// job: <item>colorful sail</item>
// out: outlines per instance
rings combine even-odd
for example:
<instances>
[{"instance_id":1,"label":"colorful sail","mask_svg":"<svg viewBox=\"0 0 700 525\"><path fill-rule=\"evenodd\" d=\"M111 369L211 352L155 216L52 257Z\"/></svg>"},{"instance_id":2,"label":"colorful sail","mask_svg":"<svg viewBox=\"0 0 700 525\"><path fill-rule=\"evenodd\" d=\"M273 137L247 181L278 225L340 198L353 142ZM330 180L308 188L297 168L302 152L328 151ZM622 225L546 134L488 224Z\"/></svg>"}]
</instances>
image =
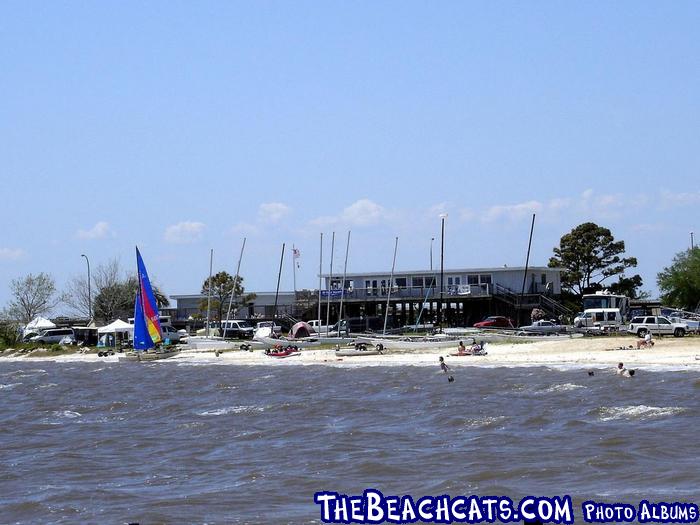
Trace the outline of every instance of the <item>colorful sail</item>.
<instances>
[{"instance_id":1,"label":"colorful sail","mask_svg":"<svg viewBox=\"0 0 700 525\"><path fill-rule=\"evenodd\" d=\"M134 321L135 321L134 332L134 349L144 350L155 346L155 344L162 341L162 334L159 317L159 313L149 278L138 248L136 248L139 288L136 299Z\"/></svg>"}]
</instances>

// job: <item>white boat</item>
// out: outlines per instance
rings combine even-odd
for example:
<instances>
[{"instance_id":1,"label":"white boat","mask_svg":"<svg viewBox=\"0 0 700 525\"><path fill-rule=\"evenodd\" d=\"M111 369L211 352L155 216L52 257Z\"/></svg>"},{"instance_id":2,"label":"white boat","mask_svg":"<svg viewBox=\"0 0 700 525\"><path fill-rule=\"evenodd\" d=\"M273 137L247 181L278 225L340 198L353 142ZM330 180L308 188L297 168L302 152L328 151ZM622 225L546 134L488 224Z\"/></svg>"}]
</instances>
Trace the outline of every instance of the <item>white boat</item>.
<instances>
[{"instance_id":1,"label":"white boat","mask_svg":"<svg viewBox=\"0 0 700 525\"><path fill-rule=\"evenodd\" d=\"M170 358L180 353L180 349L163 349L155 350L151 349L146 351L128 351L118 357L119 361L145 362Z\"/></svg>"},{"instance_id":2,"label":"white boat","mask_svg":"<svg viewBox=\"0 0 700 525\"><path fill-rule=\"evenodd\" d=\"M356 343L352 346L338 349L335 354L336 356L341 357L366 356L378 355L382 355L382 350L376 346L365 343Z\"/></svg>"},{"instance_id":3,"label":"white boat","mask_svg":"<svg viewBox=\"0 0 700 525\"><path fill-rule=\"evenodd\" d=\"M455 337L442 335L437 336L415 337L398 336L372 337L358 337L356 342L361 343L371 344L380 350L387 349L424 350L443 348L457 347L459 343L460 339Z\"/></svg>"}]
</instances>

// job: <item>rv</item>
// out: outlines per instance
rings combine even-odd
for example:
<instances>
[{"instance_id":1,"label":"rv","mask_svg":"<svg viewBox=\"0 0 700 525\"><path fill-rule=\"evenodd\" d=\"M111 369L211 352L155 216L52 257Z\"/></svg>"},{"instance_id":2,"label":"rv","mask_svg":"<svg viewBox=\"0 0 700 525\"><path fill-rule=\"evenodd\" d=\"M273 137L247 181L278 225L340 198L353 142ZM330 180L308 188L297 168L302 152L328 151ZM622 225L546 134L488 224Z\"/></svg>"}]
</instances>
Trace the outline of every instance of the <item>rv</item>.
<instances>
[{"instance_id":1,"label":"rv","mask_svg":"<svg viewBox=\"0 0 700 525\"><path fill-rule=\"evenodd\" d=\"M586 310L574 319L574 326L577 328L589 328L618 329L623 323L623 318L619 308L591 308Z\"/></svg>"}]
</instances>

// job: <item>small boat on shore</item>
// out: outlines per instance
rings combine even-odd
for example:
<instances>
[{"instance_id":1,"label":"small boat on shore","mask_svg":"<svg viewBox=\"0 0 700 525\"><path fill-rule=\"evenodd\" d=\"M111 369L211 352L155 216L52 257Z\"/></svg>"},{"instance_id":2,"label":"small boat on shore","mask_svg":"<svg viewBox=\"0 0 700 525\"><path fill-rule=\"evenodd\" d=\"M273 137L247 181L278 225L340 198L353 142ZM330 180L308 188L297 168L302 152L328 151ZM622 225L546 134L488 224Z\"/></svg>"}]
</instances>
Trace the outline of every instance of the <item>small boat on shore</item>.
<instances>
[{"instance_id":1,"label":"small boat on shore","mask_svg":"<svg viewBox=\"0 0 700 525\"><path fill-rule=\"evenodd\" d=\"M279 348L271 350L266 350L265 355L275 358L286 358L302 354L298 348L299 347L292 346L288 346L285 348Z\"/></svg>"},{"instance_id":2,"label":"small boat on shore","mask_svg":"<svg viewBox=\"0 0 700 525\"><path fill-rule=\"evenodd\" d=\"M135 351L129 351L118 357L118 361L135 362L146 362L170 358L180 353L180 349L157 349L159 350Z\"/></svg>"},{"instance_id":3,"label":"small boat on shore","mask_svg":"<svg viewBox=\"0 0 700 525\"><path fill-rule=\"evenodd\" d=\"M378 355L382 355L382 349L370 344L364 343L355 343L352 347L341 348L337 349L335 355L339 357L366 356Z\"/></svg>"}]
</instances>

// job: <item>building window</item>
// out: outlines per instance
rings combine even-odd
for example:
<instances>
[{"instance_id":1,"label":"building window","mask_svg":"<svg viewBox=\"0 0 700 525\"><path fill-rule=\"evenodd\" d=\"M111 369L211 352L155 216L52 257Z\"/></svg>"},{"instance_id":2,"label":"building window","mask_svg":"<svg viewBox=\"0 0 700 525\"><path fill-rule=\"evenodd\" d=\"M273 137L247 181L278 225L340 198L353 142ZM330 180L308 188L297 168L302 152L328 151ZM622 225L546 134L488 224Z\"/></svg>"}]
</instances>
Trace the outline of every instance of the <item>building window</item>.
<instances>
[{"instance_id":1,"label":"building window","mask_svg":"<svg viewBox=\"0 0 700 525\"><path fill-rule=\"evenodd\" d=\"M547 281L546 279L547 277L545 273L542 273L541 276L541 283L542 285L546 285Z\"/></svg>"},{"instance_id":2,"label":"building window","mask_svg":"<svg viewBox=\"0 0 700 525\"><path fill-rule=\"evenodd\" d=\"M477 275L468 275L467 278L467 283L471 285L475 285L479 284L479 276Z\"/></svg>"},{"instance_id":3,"label":"building window","mask_svg":"<svg viewBox=\"0 0 700 525\"><path fill-rule=\"evenodd\" d=\"M413 277L412 280L412 287L417 288L422 288L423 286L423 277Z\"/></svg>"},{"instance_id":4,"label":"building window","mask_svg":"<svg viewBox=\"0 0 700 525\"><path fill-rule=\"evenodd\" d=\"M407 285L407 279L405 278L397 278L394 280L395 286L399 289L405 289Z\"/></svg>"},{"instance_id":5,"label":"building window","mask_svg":"<svg viewBox=\"0 0 700 525\"><path fill-rule=\"evenodd\" d=\"M490 274L483 274L479 276L481 285L482 284L490 284L492 283L492 279Z\"/></svg>"}]
</instances>

